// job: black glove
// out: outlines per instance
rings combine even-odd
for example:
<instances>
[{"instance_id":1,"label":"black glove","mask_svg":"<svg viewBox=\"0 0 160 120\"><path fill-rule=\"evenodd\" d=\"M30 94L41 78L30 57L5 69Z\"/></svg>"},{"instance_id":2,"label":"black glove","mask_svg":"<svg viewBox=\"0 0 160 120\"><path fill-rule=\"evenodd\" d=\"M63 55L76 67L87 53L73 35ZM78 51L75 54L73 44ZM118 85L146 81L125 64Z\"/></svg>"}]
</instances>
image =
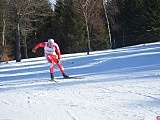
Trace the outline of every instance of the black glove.
<instances>
[{"instance_id":1,"label":"black glove","mask_svg":"<svg viewBox=\"0 0 160 120\"><path fill-rule=\"evenodd\" d=\"M60 59L57 59L57 63L61 62L60 61Z\"/></svg>"},{"instance_id":2,"label":"black glove","mask_svg":"<svg viewBox=\"0 0 160 120\"><path fill-rule=\"evenodd\" d=\"M35 53L37 51L33 49L32 48L32 52Z\"/></svg>"}]
</instances>

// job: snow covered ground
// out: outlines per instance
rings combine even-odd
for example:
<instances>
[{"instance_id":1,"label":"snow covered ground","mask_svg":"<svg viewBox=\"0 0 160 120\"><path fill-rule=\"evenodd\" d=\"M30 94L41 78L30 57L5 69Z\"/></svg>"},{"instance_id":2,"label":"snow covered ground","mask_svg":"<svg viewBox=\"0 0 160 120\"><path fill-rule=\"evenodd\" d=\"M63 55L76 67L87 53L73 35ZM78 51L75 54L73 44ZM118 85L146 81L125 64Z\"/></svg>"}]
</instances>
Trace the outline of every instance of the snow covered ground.
<instances>
[{"instance_id":1,"label":"snow covered ground","mask_svg":"<svg viewBox=\"0 0 160 120\"><path fill-rule=\"evenodd\" d=\"M62 77L57 67L55 67L55 76L56 76L59 83L49 82L50 77L49 72L49 64L45 61L44 57L35 58L22 60L22 62L18 63L11 61L7 64L3 63L0 64L0 120L156 120L156 116L160 116L160 42L154 43L123 48L112 50L96 51L87 56L86 53L67 54L62 56L62 63L68 75L84 77L84 79L58 79L58 78Z\"/></svg>"}]
</instances>

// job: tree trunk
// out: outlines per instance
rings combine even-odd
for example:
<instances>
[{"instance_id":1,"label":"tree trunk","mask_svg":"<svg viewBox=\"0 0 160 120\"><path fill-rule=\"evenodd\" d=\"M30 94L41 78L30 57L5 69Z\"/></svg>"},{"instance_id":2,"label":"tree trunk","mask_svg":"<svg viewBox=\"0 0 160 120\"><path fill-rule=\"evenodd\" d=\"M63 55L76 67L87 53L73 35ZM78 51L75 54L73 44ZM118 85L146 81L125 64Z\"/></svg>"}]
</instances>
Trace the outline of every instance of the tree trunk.
<instances>
[{"instance_id":1,"label":"tree trunk","mask_svg":"<svg viewBox=\"0 0 160 120\"><path fill-rule=\"evenodd\" d=\"M5 46L6 45L5 36L6 25L6 21L4 13L3 15L3 24L2 37L2 46Z\"/></svg>"},{"instance_id":2,"label":"tree trunk","mask_svg":"<svg viewBox=\"0 0 160 120\"><path fill-rule=\"evenodd\" d=\"M86 18L86 25L87 37L87 55L89 55L90 50L91 52L90 39L90 35L88 23L88 22Z\"/></svg>"},{"instance_id":3,"label":"tree trunk","mask_svg":"<svg viewBox=\"0 0 160 120\"><path fill-rule=\"evenodd\" d=\"M111 34L110 26L108 17L106 7L105 0L103 0L103 5L105 13L105 16L107 21L109 34L110 42L110 50L112 47Z\"/></svg>"},{"instance_id":4,"label":"tree trunk","mask_svg":"<svg viewBox=\"0 0 160 120\"><path fill-rule=\"evenodd\" d=\"M20 28L19 23L20 19L20 15L17 11L17 13L16 20L17 18L16 25L17 23L16 28L16 38L17 40L16 45L17 43L16 48L17 48L16 51L16 62L21 62L21 51L20 46L21 48L20 43Z\"/></svg>"},{"instance_id":5,"label":"tree trunk","mask_svg":"<svg viewBox=\"0 0 160 120\"><path fill-rule=\"evenodd\" d=\"M24 39L25 39L24 42L24 55L25 59L28 59L27 50L27 42L26 38L27 36L25 34Z\"/></svg>"}]
</instances>

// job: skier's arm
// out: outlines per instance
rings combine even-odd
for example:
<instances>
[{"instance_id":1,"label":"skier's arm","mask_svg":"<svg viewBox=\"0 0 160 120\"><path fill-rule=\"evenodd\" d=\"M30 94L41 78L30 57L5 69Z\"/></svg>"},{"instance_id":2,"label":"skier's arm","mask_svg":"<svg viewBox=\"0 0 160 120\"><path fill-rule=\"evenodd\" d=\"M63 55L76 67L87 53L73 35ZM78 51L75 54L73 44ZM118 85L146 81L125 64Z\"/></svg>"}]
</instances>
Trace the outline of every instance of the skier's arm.
<instances>
[{"instance_id":1,"label":"skier's arm","mask_svg":"<svg viewBox=\"0 0 160 120\"><path fill-rule=\"evenodd\" d=\"M58 56L59 61L61 57L61 53L58 45L57 44L55 45L57 56L58 54Z\"/></svg>"},{"instance_id":2,"label":"skier's arm","mask_svg":"<svg viewBox=\"0 0 160 120\"><path fill-rule=\"evenodd\" d=\"M41 42L43 43L38 43L33 49L33 50L31 51L36 52L36 50L40 47L45 47L45 42Z\"/></svg>"}]
</instances>

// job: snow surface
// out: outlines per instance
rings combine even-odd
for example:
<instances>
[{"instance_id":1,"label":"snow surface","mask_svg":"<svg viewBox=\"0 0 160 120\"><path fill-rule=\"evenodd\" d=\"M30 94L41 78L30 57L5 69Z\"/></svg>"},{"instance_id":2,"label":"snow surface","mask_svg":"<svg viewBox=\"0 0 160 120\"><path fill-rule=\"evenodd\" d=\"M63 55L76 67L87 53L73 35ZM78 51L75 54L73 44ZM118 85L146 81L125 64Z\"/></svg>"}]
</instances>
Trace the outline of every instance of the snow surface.
<instances>
[{"instance_id":1,"label":"snow surface","mask_svg":"<svg viewBox=\"0 0 160 120\"><path fill-rule=\"evenodd\" d=\"M68 54L62 55L62 63L67 74L71 76L85 77L82 79L58 79L62 77L58 68L55 65L55 75L59 82L57 83L47 81L50 79L49 70L49 66L44 57L25 59L18 63L11 61L8 63L0 63L0 120L156 120L156 116L160 116L160 42L147 44L128 47L112 50L97 51L93 52L89 55L85 53Z\"/></svg>"}]
</instances>

